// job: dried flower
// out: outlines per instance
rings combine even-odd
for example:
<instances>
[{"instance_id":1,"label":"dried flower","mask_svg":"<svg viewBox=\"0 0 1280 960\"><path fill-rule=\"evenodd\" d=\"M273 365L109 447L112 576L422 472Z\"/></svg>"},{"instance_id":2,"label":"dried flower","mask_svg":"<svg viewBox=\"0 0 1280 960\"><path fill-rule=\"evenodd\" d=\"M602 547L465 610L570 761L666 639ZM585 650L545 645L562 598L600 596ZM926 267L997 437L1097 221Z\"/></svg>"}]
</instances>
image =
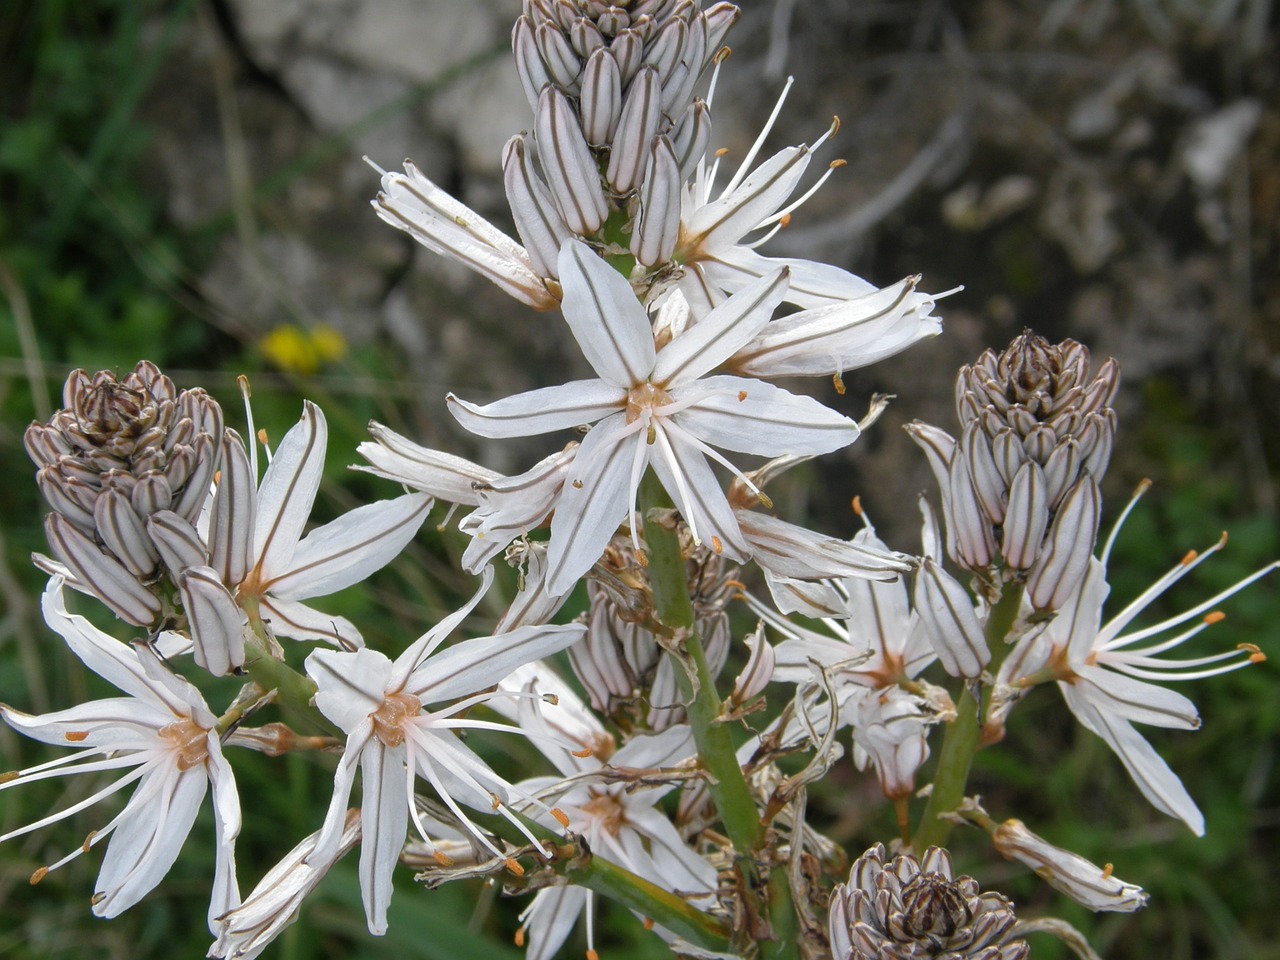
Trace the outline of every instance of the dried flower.
<instances>
[{"instance_id":1,"label":"dried flower","mask_svg":"<svg viewBox=\"0 0 1280 960\"><path fill-rule=\"evenodd\" d=\"M1016 920L1012 903L1000 893L979 893L978 883L968 876L954 878L950 855L944 848L930 847L919 860L912 854L897 855L886 867L884 846L876 844L854 863L847 885L838 885L832 893L829 910L829 935L834 960L1021 960L1030 954L1026 941L1007 939Z\"/></svg>"}]
</instances>

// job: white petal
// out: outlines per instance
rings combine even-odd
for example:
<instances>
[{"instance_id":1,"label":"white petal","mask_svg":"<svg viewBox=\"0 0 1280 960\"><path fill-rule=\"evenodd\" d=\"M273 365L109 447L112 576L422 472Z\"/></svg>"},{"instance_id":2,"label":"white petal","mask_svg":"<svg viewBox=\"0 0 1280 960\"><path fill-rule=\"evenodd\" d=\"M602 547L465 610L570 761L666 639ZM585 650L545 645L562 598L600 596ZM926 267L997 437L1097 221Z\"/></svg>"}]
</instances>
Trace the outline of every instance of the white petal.
<instances>
[{"instance_id":1,"label":"white petal","mask_svg":"<svg viewBox=\"0 0 1280 960\"><path fill-rule=\"evenodd\" d=\"M316 650L306 659L305 666L308 675L317 683L318 691L314 698L315 705L325 716L345 732L350 733L380 707L386 696L392 671L392 661L379 651L362 649L355 652Z\"/></svg>"},{"instance_id":2,"label":"white petal","mask_svg":"<svg viewBox=\"0 0 1280 960\"><path fill-rule=\"evenodd\" d=\"M476 506L475 486L500 478L500 474L454 455L420 446L379 423L370 421L369 430L377 443L365 442L358 445L357 452L371 463L369 467L357 466L353 468L385 477L449 502Z\"/></svg>"},{"instance_id":3,"label":"white petal","mask_svg":"<svg viewBox=\"0 0 1280 960\"><path fill-rule=\"evenodd\" d=\"M687 724L679 724L655 735L636 735L609 757L609 764L614 767L642 769L670 767L693 756L696 751L692 730Z\"/></svg>"},{"instance_id":4,"label":"white petal","mask_svg":"<svg viewBox=\"0 0 1280 960\"><path fill-rule=\"evenodd\" d=\"M587 360L602 380L625 391L647 380L654 367L655 350L650 322L628 281L616 270L581 241L574 239L565 242L561 248L558 267L564 292L562 311Z\"/></svg>"},{"instance_id":5,"label":"white petal","mask_svg":"<svg viewBox=\"0 0 1280 960\"><path fill-rule=\"evenodd\" d=\"M654 870L648 879L667 889L684 894L710 893L716 889L716 869L684 841L666 814L656 809L637 809L635 804L628 804L627 816L634 829L648 840L648 853Z\"/></svg>"},{"instance_id":6,"label":"white petal","mask_svg":"<svg viewBox=\"0 0 1280 960\"><path fill-rule=\"evenodd\" d=\"M742 560L750 556L750 548L740 528L734 511L727 499L719 481L702 452L680 436L669 434L665 436L677 463L671 464L667 457L660 454L651 455L651 465L676 506L686 515L685 519L696 528L698 539L730 559Z\"/></svg>"},{"instance_id":7,"label":"white petal","mask_svg":"<svg viewBox=\"0 0 1280 960\"><path fill-rule=\"evenodd\" d=\"M100 917L111 919L135 904L161 881L174 863L192 827L208 785L203 768L194 768L181 774L175 769L158 770L140 784L121 817L120 825L111 836L96 885L93 913ZM150 777L166 777L161 789L144 803L135 803L148 788Z\"/></svg>"},{"instance_id":8,"label":"white petal","mask_svg":"<svg viewBox=\"0 0 1280 960\"><path fill-rule=\"evenodd\" d=\"M146 675L133 649L99 630L83 617L67 613L63 591L63 580L55 576L49 582L42 596L42 609L46 623L61 636L78 658L91 670L121 690L145 702L166 707L170 706L163 690L158 688Z\"/></svg>"},{"instance_id":9,"label":"white petal","mask_svg":"<svg viewBox=\"0 0 1280 960\"><path fill-rule=\"evenodd\" d=\"M627 391L602 380L582 380L521 393L481 406L464 401L452 394L446 397L450 412L468 430L483 437L498 438L530 436L591 423L617 411L625 405Z\"/></svg>"},{"instance_id":10,"label":"white petal","mask_svg":"<svg viewBox=\"0 0 1280 960\"><path fill-rule=\"evenodd\" d=\"M778 575L802 579L857 578L892 579L915 568L913 561L908 555L856 541L845 541L821 534L757 511L737 510L736 514L743 533L754 551L753 557L761 566ZM905 590L898 584L896 589L901 599L901 611L905 622Z\"/></svg>"},{"instance_id":11,"label":"white petal","mask_svg":"<svg viewBox=\"0 0 1280 960\"><path fill-rule=\"evenodd\" d=\"M653 369L653 382L674 386L694 380L721 364L751 340L768 322L783 297L789 281L789 273L784 269L772 273L754 282L719 305L689 329L677 336L660 351Z\"/></svg>"},{"instance_id":12,"label":"white petal","mask_svg":"<svg viewBox=\"0 0 1280 960\"><path fill-rule=\"evenodd\" d=\"M553 516L548 554L547 589L553 594L565 594L600 557L617 527L626 520L629 504L629 477L637 444L643 442L643 436L628 431L621 414L604 421L592 429L583 440Z\"/></svg>"},{"instance_id":13,"label":"white petal","mask_svg":"<svg viewBox=\"0 0 1280 960\"><path fill-rule=\"evenodd\" d=\"M580 624L571 625L523 627L498 636L477 638L457 643L427 659L409 678L404 689L426 703L435 703L459 698L499 683L518 667L558 652L584 636L586 628Z\"/></svg>"},{"instance_id":14,"label":"white petal","mask_svg":"<svg viewBox=\"0 0 1280 960\"><path fill-rule=\"evenodd\" d=\"M263 620L267 621L276 635L296 640L317 640L348 649L363 647L364 641L357 628L346 618L319 611L302 602L267 596L260 601L260 609Z\"/></svg>"},{"instance_id":15,"label":"white petal","mask_svg":"<svg viewBox=\"0 0 1280 960\"><path fill-rule=\"evenodd\" d=\"M694 211L682 236L681 247L687 250L692 247L706 257L715 257L725 248L734 245L780 208L792 192L808 165L811 155L805 146L793 146L784 149L761 164L744 179L733 191Z\"/></svg>"},{"instance_id":16,"label":"white petal","mask_svg":"<svg viewBox=\"0 0 1280 960\"><path fill-rule=\"evenodd\" d=\"M528 944L525 960L551 960L568 937L587 903L588 891L584 888L566 885L545 888L538 891L530 908L529 920L524 926Z\"/></svg>"},{"instance_id":17,"label":"white petal","mask_svg":"<svg viewBox=\"0 0 1280 960\"><path fill-rule=\"evenodd\" d=\"M841 268L815 261L796 258L772 258L763 256L746 245L736 245L729 247L716 247L714 258L704 265L707 274L724 290L732 292L742 288L754 278L764 276L782 267L791 269L791 281L784 300L805 310L827 306L873 294L877 288L867 281Z\"/></svg>"},{"instance_id":18,"label":"white petal","mask_svg":"<svg viewBox=\"0 0 1280 960\"><path fill-rule=\"evenodd\" d=\"M295 549L311 510L321 479L327 442L327 427L323 413L312 403L305 401L301 421L288 432L278 446L258 491L257 510L251 554L260 570L267 576L288 569Z\"/></svg>"},{"instance_id":19,"label":"white petal","mask_svg":"<svg viewBox=\"0 0 1280 960\"><path fill-rule=\"evenodd\" d=\"M860 432L856 423L810 397L799 396L760 380L728 376L706 377L684 388L690 392L707 390L709 395L673 416L674 420L690 432L714 446L745 453L772 456L787 454L815 455L832 452L856 441Z\"/></svg>"},{"instance_id":20,"label":"white petal","mask_svg":"<svg viewBox=\"0 0 1280 960\"><path fill-rule=\"evenodd\" d=\"M1194 704L1185 696L1175 691L1098 667L1086 667L1080 669L1075 685L1080 688L1080 694L1088 698L1099 710L1117 715L1129 721L1169 728L1193 730L1199 728L1200 720Z\"/></svg>"},{"instance_id":21,"label":"white petal","mask_svg":"<svg viewBox=\"0 0 1280 960\"><path fill-rule=\"evenodd\" d=\"M1082 691L1068 684L1060 683L1060 687L1069 707L1083 725L1104 740L1121 760L1141 792L1157 809L1184 822L1198 836L1204 835L1204 818L1180 780L1150 744L1124 719L1106 714L1094 706Z\"/></svg>"},{"instance_id":22,"label":"white petal","mask_svg":"<svg viewBox=\"0 0 1280 960\"><path fill-rule=\"evenodd\" d=\"M384 935L387 929L387 909L391 900L393 872L405 841L409 817L405 765L407 752L405 747L388 748L372 737L363 749L361 758L362 802L361 811L362 833L359 869L362 895L369 932L376 936Z\"/></svg>"},{"instance_id":23,"label":"white petal","mask_svg":"<svg viewBox=\"0 0 1280 960\"><path fill-rule=\"evenodd\" d=\"M241 809L233 773L222 752L217 733L211 732L208 741L209 756L206 762L207 775L212 785L215 823L216 853L213 887L208 915L210 931L216 936L218 931L217 919L241 904L235 864L235 842L241 830Z\"/></svg>"},{"instance_id":24,"label":"white petal","mask_svg":"<svg viewBox=\"0 0 1280 960\"><path fill-rule=\"evenodd\" d=\"M361 581L393 559L412 540L433 502L428 495L417 493L361 506L311 532L299 543L287 572L281 572L262 586L275 597L298 600L327 595Z\"/></svg>"},{"instance_id":25,"label":"white petal","mask_svg":"<svg viewBox=\"0 0 1280 960\"><path fill-rule=\"evenodd\" d=\"M158 730L175 720L174 714L160 705L143 701L133 697L117 697L91 701L48 714L31 715L0 704L0 714L8 724L30 738L41 742L64 747L71 746L112 750L153 750L158 744Z\"/></svg>"}]
</instances>

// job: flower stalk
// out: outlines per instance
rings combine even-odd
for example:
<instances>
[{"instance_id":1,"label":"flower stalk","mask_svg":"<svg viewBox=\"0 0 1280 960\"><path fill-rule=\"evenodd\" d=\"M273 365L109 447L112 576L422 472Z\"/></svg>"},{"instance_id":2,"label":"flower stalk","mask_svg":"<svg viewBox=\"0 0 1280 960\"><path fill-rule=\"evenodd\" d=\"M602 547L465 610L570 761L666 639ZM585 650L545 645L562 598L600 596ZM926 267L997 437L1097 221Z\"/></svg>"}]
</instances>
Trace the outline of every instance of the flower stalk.
<instances>
[{"instance_id":1,"label":"flower stalk","mask_svg":"<svg viewBox=\"0 0 1280 960\"><path fill-rule=\"evenodd\" d=\"M971 690L971 684L967 683L956 706L958 716L947 727L940 752L932 789L912 843L913 849L924 850L931 846L944 846L954 824L945 815L956 810L962 803L973 759L983 745L982 734L989 697L980 703ZM984 631L987 645L993 656L987 670L996 671L1010 648L1005 639L1015 623L1022 602L1023 588L1019 585L1009 585L988 616Z\"/></svg>"},{"instance_id":2,"label":"flower stalk","mask_svg":"<svg viewBox=\"0 0 1280 960\"><path fill-rule=\"evenodd\" d=\"M655 614L663 627L682 639L684 663L675 671L702 763L710 774L709 788L746 880L745 896L757 898L757 872L754 856L763 845L765 831L736 754L727 726L719 721L723 706L707 663L703 646L694 628L694 613L685 576L685 564L675 526L664 519L670 516L671 503L663 487L651 472L641 481L639 497L649 555L649 576L653 591ZM784 867L773 866L767 879L767 915L775 938L761 944L762 956L782 959L796 956L794 907Z\"/></svg>"}]
</instances>

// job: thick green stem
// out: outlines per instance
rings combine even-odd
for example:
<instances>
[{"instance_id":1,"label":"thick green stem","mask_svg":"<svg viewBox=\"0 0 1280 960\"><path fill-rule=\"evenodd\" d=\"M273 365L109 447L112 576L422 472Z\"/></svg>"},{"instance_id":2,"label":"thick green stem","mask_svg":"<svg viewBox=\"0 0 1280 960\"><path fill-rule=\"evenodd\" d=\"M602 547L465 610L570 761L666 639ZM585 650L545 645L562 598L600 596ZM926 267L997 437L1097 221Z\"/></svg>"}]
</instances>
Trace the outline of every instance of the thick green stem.
<instances>
[{"instance_id":1,"label":"thick green stem","mask_svg":"<svg viewBox=\"0 0 1280 960\"><path fill-rule=\"evenodd\" d=\"M917 851L945 845L954 824L942 816L956 810L963 800L973 759L980 748L985 706L977 700L966 685L957 704L957 717L947 728L940 752L931 793L912 843ZM1023 593L1022 586L1010 584L990 612L985 629L985 637L993 658L986 668L988 672L995 674L1008 651L1007 636L1017 618Z\"/></svg>"},{"instance_id":2,"label":"thick green stem","mask_svg":"<svg viewBox=\"0 0 1280 960\"><path fill-rule=\"evenodd\" d=\"M798 956L795 940L796 921L786 869L780 865L769 870L767 892L759 890L755 856L765 844L766 834L753 796L740 766L727 724L720 722L722 703L707 663L702 642L695 629L695 615L688 589L686 567L676 528L669 520L672 503L652 471L641 482L639 494L656 616L662 626L682 639L682 662L677 664L675 672L699 753L700 762L711 776L709 789L736 855L747 887L744 893L754 900L763 892L767 901L767 914L775 939L760 944L761 956L782 959ZM758 903L749 907L758 911Z\"/></svg>"},{"instance_id":3,"label":"thick green stem","mask_svg":"<svg viewBox=\"0 0 1280 960\"><path fill-rule=\"evenodd\" d=\"M250 678L264 691L275 691L274 702L291 723L300 723L312 729L319 728L331 733L342 734L311 704L317 688L312 680L272 654L271 649L273 642L269 638L266 627L254 608L248 612L252 634L246 638L245 661L244 667Z\"/></svg>"}]
</instances>

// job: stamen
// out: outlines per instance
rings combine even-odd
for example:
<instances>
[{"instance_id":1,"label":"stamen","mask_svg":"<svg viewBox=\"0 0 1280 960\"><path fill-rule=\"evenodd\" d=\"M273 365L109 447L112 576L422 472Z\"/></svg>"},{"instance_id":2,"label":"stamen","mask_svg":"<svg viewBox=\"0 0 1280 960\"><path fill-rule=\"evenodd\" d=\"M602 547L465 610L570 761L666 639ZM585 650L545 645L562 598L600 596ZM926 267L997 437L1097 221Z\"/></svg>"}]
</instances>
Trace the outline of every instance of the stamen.
<instances>
[{"instance_id":1,"label":"stamen","mask_svg":"<svg viewBox=\"0 0 1280 960\"><path fill-rule=\"evenodd\" d=\"M568 816L564 811L557 807L551 807L551 815L560 823L562 827L568 829L570 825L570 821Z\"/></svg>"},{"instance_id":2,"label":"stamen","mask_svg":"<svg viewBox=\"0 0 1280 960\"><path fill-rule=\"evenodd\" d=\"M450 867L454 865L455 861L439 850L433 850L432 855L434 860L442 867Z\"/></svg>"},{"instance_id":3,"label":"stamen","mask_svg":"<svg viewBox=\"0 0 1280 960\"><path fill-rule=\"evenodd\" d=\"M250 383L247 376L241 374L237 379L237 385L241 393L245 410L246 423L249 437L255 435L252 407L250 402L251 394ZM259 475L258 470L257 449L255 444L249 443L249 449L252 475L256 484Z\"/></svg>"},{"instance_id":4,"label":"stamen","mask_svg":"<svg viewBox=\"0 0 1280 960\"><path fill-rule=\"evenodd\" d=\"M505 859L505 866L511 873L518 877L523 877L525 873L524 868L520 865L518 861L509 857Z\"/></svg>"},{"instance_id":5,"label":"stamen","mask_svg":"<svg viewBox=\"0 0 1280 960\"><path fill-rule=\"evenodd\" d=\"M1136 487L1133 494L1114 525L1104 546L1100 559L1105 566L1108 562L1112 547L1125 521L1138 502L1152 486L1152 481L1144 478Z\"/></svg>"},{"instance_id":6,"label":"stamen","mask_svg":"<svg viewBox=\"0 0 1280 960\"><path fill-rule=\"evenodd\" d=\"M769 118L728 185L724 189L722 195L729 194L738 186L748 173L750 167L780 114L781 109L794 82L794 77L789 76Z\"/></svg>"},{"instance_id":7,"label":"stamen","mask_svg":"<svg viewBox=\"0 0 1280 960\"><path fill-rule=\"evenodd\" d=\"M801 206L823 186L835 170L847 165L847 161L838 159L832 162L820 178L800 197L767 219L756 225L757 230L772 222L790 214Z\"/></svg>"},{"instance_id":8,"label":"stamen","mask_svg":"<svg viewBox=\"0 0 1280 960\"><path fill-rule=\"evenodd\" d=\"M48 867L42 866L32 873L29 882L32 886L36 885L42 881L48 874L50 872Z\"/></svg>"}]
</instances>

